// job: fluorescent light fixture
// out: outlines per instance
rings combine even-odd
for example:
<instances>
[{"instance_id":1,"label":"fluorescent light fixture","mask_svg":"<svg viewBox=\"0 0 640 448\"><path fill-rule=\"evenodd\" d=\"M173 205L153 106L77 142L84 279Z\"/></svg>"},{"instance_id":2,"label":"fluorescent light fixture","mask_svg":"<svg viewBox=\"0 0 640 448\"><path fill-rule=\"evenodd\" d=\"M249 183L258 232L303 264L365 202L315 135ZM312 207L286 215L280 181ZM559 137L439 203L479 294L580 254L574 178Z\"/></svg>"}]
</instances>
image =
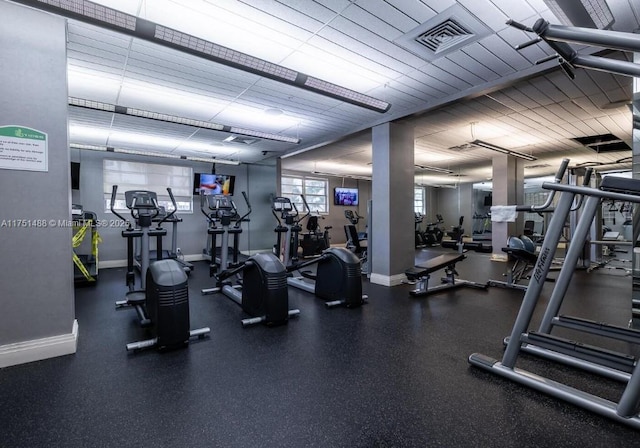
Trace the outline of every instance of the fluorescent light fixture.
<instances>
[{"instance_id":1,"label":"fluorescent light fixture","mask_svg":"<svg viewBox=\"0 0 640 448\"><path fill-rule=\"evenodd\" d=\"M371 176L354 175L350 174L342 174L325 172L317 171L312 171L311 173L316 175L329 176L344 178L348 178L362 180L366 180L370 181L372 180Z\"/></svg>"},{"instance_id":2,"label":"fluorescent light fixture","mask_svg":"<svg viewBox=\"0 0 640 448\"><path fill-rule=\"evenodd\" d=\"M448 169L430 166L422 165L415 165L415 167L424 170L447 174L451 174L455 173L453 171Z\"/></svg>"},{"instance_id":3,"label":"fluorescent light fixture","mask_svg":"<svg viewBox=\"0 0 640 448\"><path fill-rule=\"evenodd\" d=\"M155 120L158 121L174 123L198 128L238 134L263 139L289 143L299 144L301 140L299 138L284 136L276 134L225 125L166 114L111 104L79 98L69 97L69 105L84 108L104 111Z\"/></svg>"},{"instance_id":4,"label":"fluorescent light fixture","mask_svg":"<svg viewBox=\"0 0 640 448\"><path fill-rule=\"evenodd\" d=\"M233 165L237 166L241 164L241 162L232 160L220 159L213 157L209 158L201 157L184 156L172 154L147 151L133 150L103 146L92 145L70 144L70 148L74 149L87 150L118 153L154 157L185 160L220 164Z\"/></svg>"},{"instance_id":5,"label":"fluorescent light fixture","mask_svg":"<svg viewBox=\"0 0 640 448\"><path fill-rule=\"evenodd\" d=\"M102 102L84 99L69 97L68 101L69 105L86 108L90 109L99 110L110 112L116 112L116 106L114 105Z\"/></svg>"},{"instance_id":6,"label":"fluorescent light fixture","mask_svg":"<svg viewBox=\"0 0 640 448\"><path fill-rule=\"evenodd\" d=\"M511 156L516 157L530 161L534 161L538 159L533 156L522 153L515 151L510 150L485 142L481 140L475 140L469 143L504 154Z\"/></svg>"},{"instance_id":7,"label":"fluorescent light fixture","mask_svg":"<svg viewBox=\"0 0 640 448\"><path fill-rule=\"evenodd\" d=\"M269 133L258 131L237 127L230 127L228 131L229 132L236 134L264 139L279 141L289 143L293 143L297 144L300 143L300 139L292 137L280 136L276 134Z\"/></svg>"},{"instance_id":8,"label":"fluorescent light fixture","mask_svg":"<svg viewBox=\"0 0 640 448\"><path fill-rule=\"evenodd\" d=\"M321 94L335 99L382 113L388 111L391 105L386 102L346 88L267 61L155 23L87 0L15 0L16 2L129 35L141 39L152 42L221 64Z\"/></svg>"},{"instance_id":9,"label":"fluorescent light fixture","mask_svg":"<svg viewBox=\"0 0 640 448\"><path fill-rule=\"evenodd\" d=\"M311 76L301 75L306 77L303 84L308 89L340 100L345 101L380 112L385 112L389 110L390 104L386 102L364 94L337 85Z\"/></svg>"}]
</instances>

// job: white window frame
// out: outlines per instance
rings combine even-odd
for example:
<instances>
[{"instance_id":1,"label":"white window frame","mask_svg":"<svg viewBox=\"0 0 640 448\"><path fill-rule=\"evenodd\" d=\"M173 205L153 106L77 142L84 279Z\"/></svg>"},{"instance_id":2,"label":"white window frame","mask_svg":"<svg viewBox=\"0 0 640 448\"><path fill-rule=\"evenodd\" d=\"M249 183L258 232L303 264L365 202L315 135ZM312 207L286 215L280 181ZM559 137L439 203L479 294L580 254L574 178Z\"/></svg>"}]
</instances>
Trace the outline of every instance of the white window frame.
<instances>
[{"instance_id":1,"label":"white window frame","mask_svg":"<svg viewBox=\"0 0 640 448\"><path fill-rule=\"evenodd\" d=\"M168 211L173 211L173 206L167 191L167 187L171 188L178 207L179 214L193 214L193 168L189 167L124 160L104 159L103 164L103 183L104 205L105 212L110 212L110 203L113 185L118 185L118 189L114 209L118 211L128 211L125 200L125 191L134 190L146 190L156 192L158 199L158 205L163 206Z\"/></svg>"},{"instance_id":2,"label":"white window frame","mask_svg":"<svg viewBox=\"0 0 640 448\"><path fill-rule=\"evenodd\" d=\"M327 178L311 176L304 176L284 174L281 177L281 195L290 199L295 205L299 213L307 213L307 209L304 206L300 193L304 194L306 199L309 204L312 213L317 213L320 215L329 215L329 182ZM320 195L310 194L308 189L317 187L306 185L310 181L319 181L324 183L324 195ZM309 200L310 197L324 197L325 210L317 210L315 202ZM298 189L294 183L288 180L298 180L300 184Z\"/></svg>"},{"instance_id":3,"label":"white window frame","mask_svg":"<svg viewBox=\"0 0 640 448\"><path fill-rule=\"evenodd\" d=\"M414 186L414 212L417 213L425 214L425 203L424 199L425 195L425 190L423 186Z\"/></svg>"}]
</instances>

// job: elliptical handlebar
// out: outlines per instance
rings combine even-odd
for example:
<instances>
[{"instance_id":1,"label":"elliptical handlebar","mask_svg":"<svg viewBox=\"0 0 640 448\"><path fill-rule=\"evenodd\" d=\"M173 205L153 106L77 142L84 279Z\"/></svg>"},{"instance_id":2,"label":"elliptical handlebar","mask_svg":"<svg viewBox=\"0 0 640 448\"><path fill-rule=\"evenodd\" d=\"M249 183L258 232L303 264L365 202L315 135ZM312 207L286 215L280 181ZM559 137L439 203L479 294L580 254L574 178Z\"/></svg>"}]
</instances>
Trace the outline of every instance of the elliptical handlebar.
<instances>
[{"instance_id":1,"label":"elliptical handlebar","mask_svg":"<svg viewBox=\"0 0 640 448\"><path fill-rule=\"evenodd\" d=\"M122 220L126 223L130 229L132 225L130 221L120 214L115 210L115 204L117 191L118 187L117 185L113 185L112 187L112 191L110 203L110 208L111 212Z\"/></svg>"},{"instance_id":2,"label":"elliptical handlebar","mask_svg":"<svg viewBox=\"0 0 640 448\"><path fill-rule=\"evenodd\" d=\"M301 222L311 214L311 211L309 206L304 195L303 194L299 194L302 199L304 205L307 210L307 213L301 218L296 221L299 223ZM293 204L294 206L295 208L295 204Z\"/></svg>"},{"instance_id":3,"label":"elliptical handlebar","mask_svg":"<svg viewBox=\"0 0 640 448\"><path fill-rule=\"evenodd\" d=\"M236 228L240 227L242 222L245 221L250 221L246 218L252 213L252 209L247 195L245 191L242 191L242 194L248 209L247 213L246 213L237 219L236 222L235 226Z\"/></svg>"},{"instance_id":4,"label":"elliptical handlebar","mask_svg":"<svg viewBox=\"0 0 640 448\"><path fill-rule=\"evenodd\" d=\"M160 228L162 223L166 221L170 218L176 213L177 209L177 204L173 195L172 191L170 187L167 187L167 191L173 205L173 210L161 219L157 224L158 228ZM159 215L159 209L158 207L158 212L155 216Z\"/></svg>"},{"instance_id":5,"label":"elliptical handlebar","mask_svg":"<svg viewBox=\"0 0 640 448\"><path fill-rule=\"evenodd\" d=\"M205 199L205 195L201 194L200 197L200 209L202 213L207 219L207 221L211 224L215 224L215 220L209 215L211 214L204 210Z\"/></svg>"}]
</instances>

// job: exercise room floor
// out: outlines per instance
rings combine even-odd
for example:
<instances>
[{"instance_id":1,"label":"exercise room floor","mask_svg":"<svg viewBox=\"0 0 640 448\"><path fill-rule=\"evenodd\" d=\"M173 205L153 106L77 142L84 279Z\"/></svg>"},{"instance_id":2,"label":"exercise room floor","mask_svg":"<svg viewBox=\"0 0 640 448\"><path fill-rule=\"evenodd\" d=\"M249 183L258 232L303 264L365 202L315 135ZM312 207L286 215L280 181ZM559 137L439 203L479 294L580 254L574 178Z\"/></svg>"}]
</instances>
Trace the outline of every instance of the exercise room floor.
<instances>
[{"instance_id":1,"label":"exercise room floor","mask_svg":"<svg viewBox=\"0 0 640 448\"><path fill-rule=\"evenodd\" d=\"M124 269L101 270L98 285L76 289L76 312L80 333L77 354L0 370L0 447L496 447L639 447L637 431L468 365L467 358L474 351L500 358L503 338L508 334L524 293L495 287L488 290L461 289L421 298L409 298L410 285L389 288L363 283L370 303L359 309L325 309L321 301L301 291L290 289L290 306L299 308L302 314L286 326L241 328L241 309L223 296L201 296L200 289L211 285L206 263L198 263L189 280L192 328L210 326L211 336L182 350L165 353L150 351L128 355L124 344L144 338L144 332L136 325L134 310L114 310L114 302L125 294ZM631 278L620 271L577 272L562 312L625 326L630 318ZM559 379L617 401L622 385L523 355L518 366ZM477 281L500 278L507 265L490 261L487 254L468 253L469 258L457 266L461 277ZM437 251L416 251L417 260L437 255ZM625 343L606 347L629 350ZM553 285L545 286L545 298Z\"/></svg>"}]
</instances>

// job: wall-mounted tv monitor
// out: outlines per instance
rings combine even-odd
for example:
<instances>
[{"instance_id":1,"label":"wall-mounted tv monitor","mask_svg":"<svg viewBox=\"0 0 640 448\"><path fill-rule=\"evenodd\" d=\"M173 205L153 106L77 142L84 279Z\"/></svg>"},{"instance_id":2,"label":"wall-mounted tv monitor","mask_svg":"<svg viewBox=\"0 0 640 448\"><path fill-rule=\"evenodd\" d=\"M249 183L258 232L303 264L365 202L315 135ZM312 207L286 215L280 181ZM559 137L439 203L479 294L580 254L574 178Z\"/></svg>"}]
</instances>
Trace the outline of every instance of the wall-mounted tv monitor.
<instances>
[{"instance_id":1,"label":"wall-mounted tv monitor","mask_svg":"<svg viewBox=\"0 0 640 448\"><path fill-rule=\"evenodd\" d=\"M227 195L232 196L234 192L235 176L231 175L216 174L194 173L194 194L197 195L201 194L208 195Z\"/></svg>"},{"instance_id":2,"label":"wall-mounted tv monitor","mask_svg":"<svg viewBox=\"0 0 640 448\"><path fill-rule=\"evenodd\" d=\"M71 162L70 170L71 176L71 188L74 190L79 190L80 188L80 163L78 162Z\"/></svg>"},{"instance_id":3,"label":"wall-mounted tv monitor","mask_svg":"<svg viewBox=\"0 0 640 448\"><path fill-rule=\"evenodd\" d=\"M336 187L334 190L334 205L355 206L359 204L359 193L357 188L350 188Z\"/></svg>"}]
</instances>

